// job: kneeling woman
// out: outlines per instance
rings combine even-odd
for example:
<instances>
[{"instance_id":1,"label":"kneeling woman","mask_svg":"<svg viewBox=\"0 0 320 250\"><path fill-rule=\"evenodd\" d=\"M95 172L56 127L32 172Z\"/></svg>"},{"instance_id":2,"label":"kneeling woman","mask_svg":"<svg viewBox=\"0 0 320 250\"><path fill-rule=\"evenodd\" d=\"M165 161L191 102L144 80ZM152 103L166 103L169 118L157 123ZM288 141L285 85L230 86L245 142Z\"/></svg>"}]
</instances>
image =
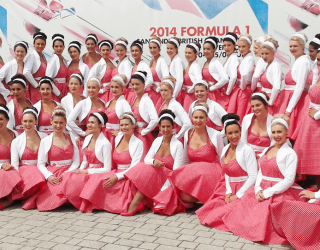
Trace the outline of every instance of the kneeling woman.
<instances>
[{"instance_id":1,"label":"kneeling woman","mask_svg":"<svg viewBox=\"0 0 320 250\"><path fill-rule=\"evenodd\" d=\"M131 112L126 112L120 116L120 131L115 139L115 142L113 154L113 161L116 165L116 169L104 174L98 174L91 176L86 185L86 187L82 192L80 197L90 202L94 208L102 209L114 213L121 213L126 212L137 191L136 188L124 175L127 171L136 165L142 160L143 148L143 143L134 134L134 130L137 119Z\"/></svg>"},{"instance_id":2,"label":"kneeling woman","mask_svg":"<svg viewBox=\"0 0 320 250\"><path fill-rule=\"evenodd\" d=\"M228 231L223 222L223 219L226 214L232 213L235 206L230 206L230 203L234 204L234 202L242 198L242 197L250 187L254 185L257 177L257 164L254 152L250 147L240 140L241 136L241 128L239 124L240 118L237 114L228 114L222 117L222 121L224 124L225 135L230 143L224 147L221 157L221 163L224 175L217 186L214 194L208 202L196 212L201 223L220 230Z\"/></svg>"},{"instance_id":3,"label":"kneeling woman","mask_svg":"<svg viewBox=\"0 0 320 250\"><path fill-rule=\"evenodd\" d=\"M32 209L36 208L35 200L38 194L43 188L45 185L45 180L43 176L37 167L38 152L40 144L41 139L45 138L47 134L37 131L35 127L38 121L38 111L34 108L27 108L23 111L22 118L22 124L24 132L12 141L11 150L11 163L14 168L18 169L23 182L21 186L22 195L23 209Z\"/></svg>"},{"instance_id":4,"label":"kneeling woman","mask_svg":"<svg viewBox=\"0 0 320 250\"><path fill-rule=\"evenodd\" d=\"M300 200L299 195L302 188L294 183L298 159L296 154L288 144L286 138L289 129L288 118L282 115L283 117L274 118L271 125L272 134L275 144L264 150L259 161L260 169L257 176L255 187L250 188L242 198L235 205L236 207L233 212L225 216L223 220L226 227L235 234L250 241L258 241L267 244L288 244L288 241L279 235L274 228L271 219L271 213L270 209L271 205L286 200Z\"/></svg>"},{"instance_id":5,"label":"kneeling woman","mask_svg":"<svg viewBox=\"0 0 320 250\"><path fill-rule=\"evenodd\" d=\"M54 132L45 138L41 140L38 156L38 167L41 172L47 181L47 184L37 198L36 204L39 211L45 211L54 209L67 202L67 198L57 196L61 189L61 184L63 181L63 174L66 172L74 172L78 169L80 162L78 147L74 138L72 135L63 133L66 126L66 113L62 106L57 106L52 115L51 122Z\"/></svg>"},{"instance_id":6,"label":"kneeling woman","mask_svg":"<svg viewBox=\"0 0 320 250\"><path fill-rule=\"evenodd\" d=\"M223 142L221 133L205 125L208 118L208 106L204 103L199 103L193 108L192 119L194 127L186 132L184 136L184 147L183 166L172 172L169 177L170 182L173 184L174 188L171 187L162 192L154 198L157 205L154 210L154 212L170 215L176 212L181 212L188 208L193 207L198 200L203 203L207 202L210 197L213 193L217 183L218 183L222 176L222 169L219 163L219 159L223 148Z\"/></svg>"},{"instance_id":7,"label":"kneeling woman","mask_svg":"<svg viewBox=\"0 0 320 250\"><path fill-rule=\"evenodd\" d=\"M82 211L92 211L90 204L87 202L82 203L82 199L80 196L82 189L91 188L85 185L88 180L92 174L101 173L105 173L111 171L112 165L111 153L112 147L108 139L104 135L102 131L102 127L107 123L108 119L105 113L101 112L97 112L89 115L89 119L87 125L87 129L90 134L85 137L84 142L82 148L83 156L83 160L81 165L79 169L74 173L72 172L64 174L64 182L60 185L62 185L62 193L74 206Z\"/></svg>"},{"instance_id":8,"label":"kneeling woman","mask_svg":"<svg viewBox=\"0 0 320 250\"><path fill-rule=\"evenodd\" d=\"M172 132L174 124L175 115L172 111L167 109L160 112L159 126L163 136L157 138L153 143L149 151L144 160L144 163L140 163L128 171L125 175L134 185L138 190L126 213L120 213L124 216L131 216L143 208L143 203L140 203L145 196L149 206L153 207L153 198L161 191L167 188L170 184L167 178L172 169L173 171L182 165L183 147L181 142L174 136Z\"/></svg>"}]
</instances>

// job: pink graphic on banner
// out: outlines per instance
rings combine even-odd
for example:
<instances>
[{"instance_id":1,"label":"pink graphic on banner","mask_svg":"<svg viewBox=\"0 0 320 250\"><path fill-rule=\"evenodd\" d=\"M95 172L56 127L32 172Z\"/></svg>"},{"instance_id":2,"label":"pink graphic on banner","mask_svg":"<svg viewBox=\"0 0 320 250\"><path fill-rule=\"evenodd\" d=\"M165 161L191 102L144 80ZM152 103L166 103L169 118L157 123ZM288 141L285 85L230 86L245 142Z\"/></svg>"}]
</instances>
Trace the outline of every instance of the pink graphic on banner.
<instances>
[{"instance_id":1,"label":"pink graphic on banner","mask_svg":"<svg viewBox=\"0 0 320 250\"><path fill-rule=\"evenodd\" d=\"M166 1L172 9L180 10L186 12L193 14L197 16L202 17L198 10L195 7L191 2L190 0L166 0Z\"/></svg>"}]
</instances>

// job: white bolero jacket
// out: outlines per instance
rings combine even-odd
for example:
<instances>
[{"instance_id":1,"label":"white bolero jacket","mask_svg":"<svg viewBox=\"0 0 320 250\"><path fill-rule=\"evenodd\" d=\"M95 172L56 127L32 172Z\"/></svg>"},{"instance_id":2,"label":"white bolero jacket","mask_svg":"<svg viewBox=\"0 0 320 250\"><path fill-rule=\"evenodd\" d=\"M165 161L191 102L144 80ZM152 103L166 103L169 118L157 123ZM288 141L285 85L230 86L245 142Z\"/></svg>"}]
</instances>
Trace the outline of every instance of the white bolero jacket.
<instances>
[{"instance_id":1,"label":"white bolero jacket","mask_svg":"<svg viewBox=\"0 0 320 250\"><path fill-rule=\"evenodd\" d=\"M194 92L194 88L197 83L202 80L202 72L199 64L196 59L195 61L193 61L189 68L189 72L188 73L189 77L193 84L191 88L189 89L188 93L190 93Z\"/></svg>"},{"instance_id":2,"label":"white bolero jacket","mask_svg":"<svg viewBox=\"0 0 320 250\"><path fill-rule=\"evenodd\" d=\"M209 82L209 87L210 91L214 91L221 88L227 84L229 80L229 78L227 74L225 69L222 64L218 61L216 57L213 57L210 62L208 67L210 74L217 82L215 84L211 82Z\"/></svg>"},{"instance_id":3,"label":"white bolero jacket","mask_svg":"<svg viewBox=\"0 0 320 250\"><path fill-rule=\"evenodd\" d=\"M118 66L118 70L119 74L124 74L127 78L127 83L129 82L131 78L132 70L133 67L129 59L127 58L129 57L125 57L122 61Z\"/></svg>"},{"instance_id":4,"label":"white bolero jacket","mask_svg":"<svg viewBox=\"0 0 320 250\"><path fill-rule=\"evenodd\" d=\"M153 78L151 70L148 64L145 62L141 60L138 65L137 67L137 71L145 71L147 74L145 84L144 90L145 89L152 85L153 83Z\"/></svg>"},{"instance_id":5,"label":"white bolero jacket","mask_svg":"<svg viewBox=\"0 0 320 250\"><path fill-rule=\"evenodd\" d=\"M224 68L229 78L229 82L228 87L226 93L228 95L230 95L231 91L232 91L233 87L237 80L237 75L239 63L239 60L237 56L237 53L232 53L234 54L231 54L224 65Z\"/></svg>"},{"instance_id":6,"label":"white bolero jacket","mask_svg":"<svg viewBox=\"0 0 320 250\"><path fill-rule=\"evenodd\" d=\"M176 79L175 89L174 89L173 93L173 97L176 98L180 91L182 87L183 83L184 65L181 58L180 57L178 53L172 60L170 65L169 66L169 71L170 75Z\"/></svg>"}]
</instances>

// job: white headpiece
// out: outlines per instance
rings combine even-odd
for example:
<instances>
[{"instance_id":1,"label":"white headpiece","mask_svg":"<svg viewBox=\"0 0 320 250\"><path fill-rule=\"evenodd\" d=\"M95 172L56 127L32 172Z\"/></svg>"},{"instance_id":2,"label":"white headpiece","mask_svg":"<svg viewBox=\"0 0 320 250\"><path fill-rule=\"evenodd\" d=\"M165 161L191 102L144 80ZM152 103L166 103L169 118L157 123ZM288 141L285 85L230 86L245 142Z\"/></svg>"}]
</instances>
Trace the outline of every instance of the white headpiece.
<instances>
[{"instance_id":1,"label":"white headpiece","mask_svg":"<svg viewBox=\"0 0 320 250\"><path fill-rule=\"evenodd\" d=\"M292 36L294 37L298 37L302 39L305 45L306 43L306 39L304 35L297 33Z\"/></svg>"},{"instance_id":2,"label":"white headpiece","mask_svg":"<svg viewBox=\"0 0 320 250\"><path fill-rule=\"evenodd\" d=\"M27 108L29 109L25 109L23 112L23 115L28 112L32 112L34 115L35 113L35 115L38 119L38 113L34 110L30 108Z\"/></svg>"},{"instance_id":3,"label":"white headpiece","mask_svg":"<svg viewBox=\"0 0 320 250\"><path fill-rule=\"evenodd\" d=\"M104 120L102 116L100 116L102 115L97 112L96 112L92 114L97 117L100 121L102 125L103 127L105 122Z\"/></svg>"},{"instance_id":4,"label":"white headpiece","mask_svg":"<svg viewBox=\"0 0 320 250\"><path fill-rule=\"evenodd\" d=\"M80 50L81 50L80 46L77 44L72 42L68 45L68 49L69 51L70 47L75 47L79 49Z\"/></svg>"},{"instance_id":5,"label":"white headpiece","mask_svg":"<svg viewBox=\"0 0 320 250\"><path fill-rule=\"evenodd\" d=\"M234 41L235 45L237 43L236 40L237 39L233 36L229 34L228 34L224 37L225 38L223 39L228 38Z\"/></svg>"},{"instance_id":6,"label":"white headpiece","mask_svg":"<svg viewBox=\"0 0 320 250\"><path fill-rule=\"evenodd\" d=\"M206 86L208 90L209 85L208 84L205 80L199 80L195 83L198 84L202 84Z\"/></svg>"},{"instance_id":7,"label":"white headpiece","mask_svg":"<svg viewBox=\"0 0 320 250\"><path fill-rule=\"evenodd\" d=\"M172 88L174 89L174 85L172 81L168 79L165 79L161 81L164 82L169 83Z\"/></svg>"},{"instance_id":8,"label":"white headpiece","mask_svg":"<svg viewBox=\"0 0 320 250\"><path fill-rule=\"evenodd\" d=\"M60 111L66 113L66 111L62 109L55 109L53 112L51 117L53 117L55 113L60 112Z\"/></svg>"},{"instance_id":9,"label":"white headpiece","mask_svg":"<svg viewBox=\"0 0 320 250\"><path fill-rule=\"evenodd\" d=\"M260 42L262 45L264 43L266 39L265 38L264 36L258 38L257 37L256 42Z\"/></svg>"},{"instance_id":10,"label":"white headpiece","mask_svg":"<svg viewBox=\"0 0 320 250\"><path fill-rule=\"evenodd\" d=\"M275 51L277 50L273 43L269 41L266 41L262 44L265 45L266 45L270 47Z\"/></svg>"},{"instance_id":11,"label":"white headpiece","mask_svg":"<svg viewBox=\"0 0 320 250\"><path fill-rule=\"evenodd\" d=\"M6 114L9 115L7 110L4 108L0 106L0 110L5 111Z\"/></svg>"},{"instance_id":12,"label":"white headpiece","mask_svg":"<svg viewBox=\"0 0 320 250\"><path fill-rule=\"evenodd\" d=\"M225 130L226 128L226 124L230 122L235 122L240 126L239 122L235 119L228 119L224 122L223 126L224 124L223 129L221 132L223 134L227 133L226 132Z\"/></svg>"},{"instance_id":13,"label":"white headpiece","mask_svg":"<svg viewBox=\"0 0 320 250\"><path fill-rule=\"evenodd\" d=\"M120 44L125 46L125 48L127 48L127 44L123 41L119 40L120 41L116 41L115 45L116 45Z\"/></svg>"},{"instance_id":14,"label":"white headpiece","mask_svg":"<svg viewBox=\"0 0 320 250\"><path fill-rule=\"evenodd\" d=\"M116 81L116 82L120 81L123 86L125 86L125 83L123 79L119 76L115 76L110 80L112 81Z\"/></svg>"},{"instance_id":15,"label":"white headpiece","mask_svg":"<svg viewBox=\"0 0 320 250\"><path fill-rule=\"evenodd\" d=\"M138 45L141 49L142 50L143 50L143 46L140 44L136 42L134 42L133 45L134 46Z\"/></svg>"},{"instance_id":16,"label":"white headpiece","mask_svg":"<svg viewBox=\"0 0 320 250\"><path fill-rule=\"evenodd\" d=\"M175 120L173 116L170 114L166 113L162 115L161 115L159 119L159 123L160 122L162 118L166 117L170 117L168 118L172 119L173 122Z\"/></svg>"},{"instance_id":17,"label":"white headpiece","mask_svg":"<svg viewBox=\"0 0 320 250\"><path fill-rule=\"evenodd\" d=\"M281 123L283 125L288 129L289 129L289 125L288 124L283 118L277 118L273 120L271 126L277 124L277 123Z\"/></svg>"},{"instance_id":18,"label":"white headpiece","mask_svg":"<svg viewBox=\"0 0 320 250\"><path fill-rule=\"evenodd\" d=\"M137 70L134 74L134 75L138 75L142 77L144 80L145 81L146 80L146 76L142 73L138 71Z\"/></svg>"},{"instance_id":19,"label":"white headpiece","mask_svg":"<svg viewBox=\"0 0 320 250\"><path fill-rule=\"evenodd\" d=\"M176 44L177 48L179 48L179 46L180 46L178 41L172 38L168 40Z\"/></svg>"},{"instance_id":20,"label":"white headpiece","mask_svg":"<svg viewBox=\"0 0 320 250\"><path fill-rule=\"evenodd\" d=\"M101 86L101 82L100 79L99 79L95 77L91 77L88 81L88 82L93 81L97 82L99 85L100 86Z\"/></svg>"},{"instance_id":21,"label":"white headpiece","mask_svg":"<svg viewBox=\"0 0 320 250\"><path fill-rule=\"evenodd\" d=\"M241 39L245 39L251 46L252 42L247 36L240 36L239 41Z\"/></svg>"},{"instance_id":22,"label":"white headpiece","mask_svg":"<svg viewBox=\"0 0 320 250\"><path fill-rule=\"evenodd\" d=\"M266 97L263 93L254 93L253 92L252 97L254 96L258 96L262 98L263 99L268 103L268 101Z\"/></svg>"},{"instance_id":23,"label":"white headpiece","mask_svg":"<svg viewBox=\"0 0 320 250\"><path fill-rule=\"evenodd\" d=\"M315 38L312 39L312 41L320 45L320 39L319 39L315 37Z\"/></svg>"},{"instance_id":24,"label":"white headpiece","mask_svg":"<svg viewBox=\"0 0 320 250\"><path fill-rule=\"evenodd\" d=\"M69 78L74 77L78 77L80 80L81 82L82 80L83 79L81 75L77 73L72 73L74 74L71 74Z\"/></svg>"},{"instance_id":25,"label":"white headpiece","mask_svg":"<svg viewBox=\"0 0 320 250\"><path fill-rule=\"evenodd\" d=\"M217 47L217 46L216 42L212 39L208 38L210 39L206 39L205 42L206 43L207 42L211 42L215 47L216 49Z\"/></svg>"},{"instance_id":26,"label":"white headpiece","mask_svg":"<svg viewBox=\"0 0 320 250\"><path fill-rule=\"evenodd\" d=\"M28 43L24 41L17 41L14 46L15 46L20 44L25 46L28 51Z\"/></svg>"},{"instance_id":27,"label":"white headpiece","mask_svg":"<svg viewBox=\"0 0 320 250\"><path fill-rule=\"evenodd\" d=\"M45 40L45 37L41 34L36 35L33 39L36 40L37 37L43 37Z\"/></svg>"},{"instance_id":28,"label":"white headpiece","mask_svg":"<svg viewBox=\"0 0 320 250\"><path fill-rule=\"evenodd\" d=\"M55 40L60 40L64 41L64 38L61 36L57 36L52 40L53 44Z\"/></svg>"},{"instance_id":29,"label":"white headpiece","mask_svg":"<svg viewBox=\"0 0 320 250\"><path fill-rule=\"evenodd\" d=\"M193 47L197 52L198 54L199 52L199 48L196 44L192 43L189 43L191 44L187 44Z\"/></svg>"},{"instance_id":30,"label":"white headpiece","mask_svg":"<svg viewBox=\"0 0 320 250\"><path fill-rule=\"evenodd\" d=\"M207 114L208 112L207 108L203 106L198 105L200 106L195 106L192 111L192 113L193 113L198 110L202 110L203 111Z\"/></svg>"},{"instance_id":31,"label":"white headpiece","mask_svg":"<svg viewBox=\"0 0 320 250\"><path fill-rule=\"evenodd\" d=\"M161 43L157 40L155 39L151 39L150 42L151 44L151 42L156 43L157 43L159 47L161 47Z\"/></svg>"},{"instance_id":32,"label":"white headpiece","mask_svg":"<svg viewBox=\"0 0 320 250\"><path fill-rule=\"evenodd\" d=\"M111 42L107 41L103 41L99 44L99 48L100 50L103 45L108 45L106 46L110 47L111 50L113 48L113 44L112 46Z\"/></svg>"},{"instance_id":33,"label":"white headpiece","mask_svg":"<svg viewBox=\"0 0 320 250\"><path fill-rule=\"evenodd\" d=\"M94 43L98 43L98 41L96 37L92 35L88 35L86 38L86 40L90 38L94 40L96 42Z\"/></svg>"},{"instance_id":34,"label":"white headpiece","mask_svg":"<svg viewBox=\"0 0 320 250\"><path fill-rule=\"evenodd\" d=\"M18 79L14 79L14 81L18 81L24 84L25 88L27 86L26 82L22 79L20 78L16 78Z\"/></svg>"},{"instance_id":35,"label":"white headpiece","mask_svg":"<svg viewBox=\"0 0 320 250\"><path fill-rule=\"evenodd\" d=\"M45 79L41 79L39 82L39 86L40 86L42 82L47 81L49 81L52 87L53 85L53 84L52 80L48 78L43 78Z\"/></svg>"},{"instance_id":36,"label":"white headpiece","mask_svg":"<svg viewBox=\"0 0 320 250\"><path fill-rule=\"evenodd\" d=\"M136 122L136 121L132 115L128 114L124 114L123 117L125 117L131 119L132 122L135 126Z\"/></svg>"}]
</instances>

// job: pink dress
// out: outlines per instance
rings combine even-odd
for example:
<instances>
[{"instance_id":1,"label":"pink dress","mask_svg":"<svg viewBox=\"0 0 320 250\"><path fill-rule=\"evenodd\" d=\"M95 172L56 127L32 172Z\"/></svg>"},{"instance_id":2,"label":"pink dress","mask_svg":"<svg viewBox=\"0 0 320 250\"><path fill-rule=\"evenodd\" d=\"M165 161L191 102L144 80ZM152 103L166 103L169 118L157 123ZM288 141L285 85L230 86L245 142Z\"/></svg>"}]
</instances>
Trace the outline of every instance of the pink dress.
<instances>
[{"instance_id":1,"label":"pink dress","mask_svg":"<svg viewBox=\"0 0 320 250\"><path fill-rule=\"evenodd\" d=\"M95 65L91 65L89 62L89 57L87 52L87 54L85 64L87 64L90 70L93 66ZM100 61L101 57L99 54L97 54L99 58Z\"/></svg>"},{"instance_id":2,"label":"pink dress","mask_svg":"<svg viewBox=\"0 0 320 250\"><path fill-rule=\"evenodd\" d=\"M306 95L307 97L308 92L304 91L303 91L299 100L296 105L293 109L290 115L290 124L289 131L287 137L291 138L297 127L299 122L299 116L301 115L303 108L304 110ZM293 90L284 90L286 89L282 90L273 106L274 110L274 114L284 114L286 111L287 107L294 92ZM293 79L291 74L291 70L286 74L285 79L285 84L288 85L296 85L296 84Z\"/></svg>"},{"instance_id":3,"label":"pink dress","mask_svg":"<svg viewBox=\"0 0 320 250\"><path fill-rule=\"evenodd\" d=\"M224 216L222 220L227 229L240 237L251 241L260 242L264 244L288 244L287 240L279 235L275 230L272 223L270 208L271 205L286 200L300 200L299 195L302 189L298 189L290 188L282 193L273 196L261 202L256 201L255 188L253 185L242 198L229 204L234 207L233 212ZM260 167L263 176L275 178L284 178L278 167L276 160L276 157L268 159L266 155L260 160ZM277 184L279 182L269 181L263 179L260 184L261 188L264 190Z\"/></svg>"},{"instance_id":4,"label":"pink dress","mask_svg":"<svg viewBox=\"0 0 320 250\"><path fill-rule=\"evenodd\" d=\"M222 176L222 169L219 163L218 155L216 153L215 147L212 145L208 135L207 136L206 140L207 144L196 150L188 146L188 156L191 162L190 164L178 168L170 173L169 178L172 185L165 190L154 197L156 207L152 210L156 213L171 215L174 213L183 212L187 209L183 202L179 197L179 190L198 199L201 203L206 203L214 192L217 184ZM193 131L188 143L189 144L193 135Z\"/></svg>"},{"instance_id":5,"label":"pink dress","mask_svg":"<svg viewBox=\"0 0 320 250\"><path fill-rule=\"evenodd\" d=\"M18 133L19 135L24 132L24 129L22 123L22 118L23 110L21 110L20 111L19 106L15 98L13 100L15 108L14 118L15 120L15 129ZM31 100L30 103L32 106Z\"/></svg>"},{"instance_id":6,"label":"pink dress","mask_svg":"<svg viewBox=\"0 0 320 250\"><path fill-rule=\"evenodd\" d=\"M19 168L19 172L23 182L21 186L22 191L23 199L27 199L23 204L22 208L27 210L36 208L36 204L35 201L38 195L43 189L45 186L46 182L44 177L37 167L38 151L34 152L28 147L26 146L22 156L20 160Z\"/></svg>"},{"instance_id":7,"label":"pink dress","mask_svg":"<svg viewBox=\"0 0 320 250\"><path fill-rule=\"evenodd\" d=\"M234 207L225 202L225 198L227 190L226 187L225 177L223 176L219 182L214 193L214 194L206 204L196 211L196 213L200 221L203 225L207 225L214 228L225 231L228 231L224 224L222 219L225 215L233 212ZM223 172L230 177L240 177L247 176L247 172L244 171L239 164L236 159L235 159L226 164L224 162L222 165ZM241 188L246 181L239 182L229 182L232 191L232 195L236 195L236 194Z\"/></svg>"},{"instance_id":8,"label":"pink dress","mask_svg":"<svg viewBox=\"0 0 320 250\"><path fill-rule=\"evenodd\" d=\"M112 77L116 76L115 75L119 74L118 69L119 68L114 68L116 69L112 70Z\"/></svg>"},{"instance_id":9,"label":"pink dress","mask_svg":"<svg viewBox=\"0 0 320 250\"><path fill-rule=\"evenodd\" d=\"M262 87L270 90L271 92L273 87L272 85L271 85L266 76L266 72L264 72L260 77L260 82ZM268 105L268 112L270 115L274 115L273 106ZM271 93L267 93L270 99ZM276 103L276 100L273 102Z\"/></svg>"},{"instance_id":10,"label":"pink dress","mask_svg":"<svg viewBox=\"0 0 320 250\"><path fill-rule=\"evenodd\" d=\"M50 135L53 131L53 128L51 124L51 121L52 113L48 113L43 111L43 109L42 107L39 115L38 122L39 131L48 134L46 135ZM55 105L56 107L56 104L57 103L53 102ZM41 104L42 106L42 103Z\"/></svg>"},{"instance_id":11,"label":"pink dress","mask_svg":"<svg viewBox=\"0 0 320 250\"><path fill-rule=\"evenodd\" d=\"M110 89L110 85L108 85L109 86L106 86L109 90L102 94L98 94L100 95L98 97L104 101L106 103L114 97L111 92ZM114 72L110 69L107 69L102 79L101 80L102 85L109 83L110 84L110 82L112 78L112 72Z\"/></svg>"},{"instance_id":12,"label":"pink dress","mask_svg":"<svg viewBox=\"0 0 320 250\"><path fill-rule=\"evenodd\" d=\"M81 197L91 203L93 208L96 208L101 210L105 210L112 213L119 213L126 212L129 206L137 191L136 187L133 184L129 179L125 178L117 181L113 186L109 187L103 187L103 185L110 176L113 176L117 173L124 171L126 169L116 169L111 171L103 174L97 174L93 175L88 181L86 185L88 188L82 190ZM115 149L113 152L113 160L115 164L127 165L131 164L131 157L128 150L119 153ZM79 209L83 212L85 210Z\"/></svg>"},{"instance_id":13,"label":"pink dress","mask_svg":"<svg viewBox=\"0 0 320 250\"><path fill-rule=\"evenodd\" d=\"M33 104L37 103L40 99L41 101L41 95L39 89L40 88L35 88L30 84L28 87L30 95L29 95L31 100ZM47 64L43 62L41 62L41 64L38 70L35 74L33 74L34 79L35 79L38 83L41 78L41 77L45 76L46 68L47 68Z\"/></svg>"},{"instance_id":14,"label":"pink dress","mask_svg":"<svg viewBox=\"0 0 320 250\"><path fill-rule=\"evenodd\" d=\"M190 93L190 94L186 91L182 89L181 90L177 96L176 99L183 107L187 113L189 112L189 108L190 106L196 99L194 92ZM186 86L189 88L193 85L193 83L190 78L188 73L184 73L183 78L184 79L182 88Z\"/></svg>"},{"instance_id":15,"label":"pink dress","mask_svg":"<svg viewBox=\"0 0 320 250\"><path fill-rule=\"evenodd\" d=\"M227 110L229 104L230 98L230 94L229 96L225 94L228 84L227 84L221 88L214 91L210 91L210 89L208 93L208 98L220 104L224 109L225 110ZM203 68L202 71L203 80L204 80L215 83L216 84L217 82L211 75L209 71L209 68Z\"/></svg>"},{"instance_id":16,"label":"pink dress","mask_svg":"<svg viewBox=\"0 0 320 250\"><path fill-rule=\"evenodd\" d=\"M312 204L299 201L284 200L284 201L277 203L272 204L271 207L272 220L274 227L278 234L287 239L290 244L296 249L312 250L316 250L320 249L320 236L319 232L320 224L320 200L318 200Z\"/></svg>"},{"instance_id":17,"label":"pink dress","mask_svg":"<svg viewBox=\"0 0 320 250\"><path fill-rule=\"evenodd\" d=\"M296 141L294 145L294 149L297 154L299 160L298 162L297 173L301 174L314 175L320 175L320 168L319 161L320 149L319 145L320 133L320 120L316 120L309 116L308 105L300 114L301 120L298 126L292 137ZM320 105L320 86L315 86L310 89L309 94L310 101L315 104Z\"/></svg>"},{"instance_id":18,"label":"pink dress","mask_svg":"<svg viewBox=\"0 0 320 250\"><path fill-rule=\"evenodd\" d=\"M219 126L212 122L210 118L208 118L206 122L206 124L207 126L219 131L221 131L223 128L223 126Z\"/></svg>"},{"instance_id":19,"label":"pink dress","mask_svg":"<svg viewBox=\"0 0 320 250\"><path fill-rule=\"evenodd\" d=\"M38 196L36 200L36 204L39 211L46 211L55 209L67 202L68 200L67 198L59 196L60 193L63 186L64 178L59 185L53 185L47 181L47 183L40 194ZM48 171L50 171L54 176L58 177L62 175L69 169L71 165L61 166L57 166L54 162L51 166L52 161L68 161L72 162L72 159L74 154L73 145L70 138L66 137L70 144L64 149L54 145L52 145L48 153L48 160L50 163L47 167Z\"/></svg>"},{"instance_id":20,"label":"pink dress","mask_svg":"<svg viewBox=\"0 0 320 250\"><path fill-rule=\"evenodd\" d=\"M85 212L91 212L93 207L89 202L83 202L83 200L80 196L83 189L88 188L86 184L92 175L93 174L78 174L73 172L69 172L64 174L64 180L62 184L61 192L60 196L67 198L71 203L73 205L78 209ZM84 153L86 157L89 166L85 169L103 168L104 164L98 160L95 154L95 150L90 150L87 148L85 148Z\"/></svg>"},{"instance_id":21,"label":"pink dress","mask_svg":"<svg viewBox=\"0 0 320 250\"><path fill-rule=\"evenodd\" d=\"M60 67L57 74L54 79L54 83L61 93L61 98L65 96L66 96L69 91L67 81L69 73L69 71L66 65L60 65ZM56 101L60 102L60 99L55 96L55 94L52 94L52 99Z\"/></svg>"},{"instance_id":22,"label":"pink dress","mask_svg":"<svg viewBox=\"0 0 320 250\"><path fill-rule=\"evenodd\" d=\"M132 103L132 101L136 98L136 94L135 93L132 89L132 85L131 80L130 80L126 88L125 88L123 93L125 98L128 102L128 103ZM133 76L136 71L137 70L132 70L131 76Z\"/></svg>"},{"instance_id":23,"label":"pink dress","mask_svg":"<svg viewBox=\"0 0 320 250\"><path fill-rule=\"evenodd\" d=\"M314 74L312 72L308 77L308 82L310 86L312 85L313 77ZM319 70L319 69L318 68L318 70Z\"/></svg>"},{"instance_id":24,"label":"pink dress","mask_svg":"<svg viewBox=\"0 0 320 250\"><path fill-rule=\"evenodd\" d=\"M153 101L154 105L156 105L158 101L161 97L160 91L159 93L152 89L153 86L154 88L154 85L151 86L145 89L145 92L148 93L149 98ZM161 81L158 76L156 70L157 69L153 69L151 70L154 82L160 83Z\"/></svg>"},{"instance_id":25,"label":"pink dress","mask_svg":"<svg viewBox=\"0 0 320 250\"><path fill-rule=\"evenodd\" d=\"M107 115L108 119L108 123L113 124L119 124L120 122L120 121L116 113L116 110L114 109L110 111L106 108L104 111ZM115 136L111 134L112 129L106 128L105 128L103 132L106 137L110 142L113 148L114 148L115 142Z\"/></svg>"},{"instance_id":26,"label":"pink dress","mask_svg":"<svg viewBox=\"0 0 320 250\"><path fill-rule=\"evenodd\" d=\"M264 149L270 147L271 141L269 137L270 136L260 136L251 132L253 123L252 122L249 128L248 127L247 141L250 147L254 150L256 155L257 155L262 153Z\"/></svg>"}]
</instances>

